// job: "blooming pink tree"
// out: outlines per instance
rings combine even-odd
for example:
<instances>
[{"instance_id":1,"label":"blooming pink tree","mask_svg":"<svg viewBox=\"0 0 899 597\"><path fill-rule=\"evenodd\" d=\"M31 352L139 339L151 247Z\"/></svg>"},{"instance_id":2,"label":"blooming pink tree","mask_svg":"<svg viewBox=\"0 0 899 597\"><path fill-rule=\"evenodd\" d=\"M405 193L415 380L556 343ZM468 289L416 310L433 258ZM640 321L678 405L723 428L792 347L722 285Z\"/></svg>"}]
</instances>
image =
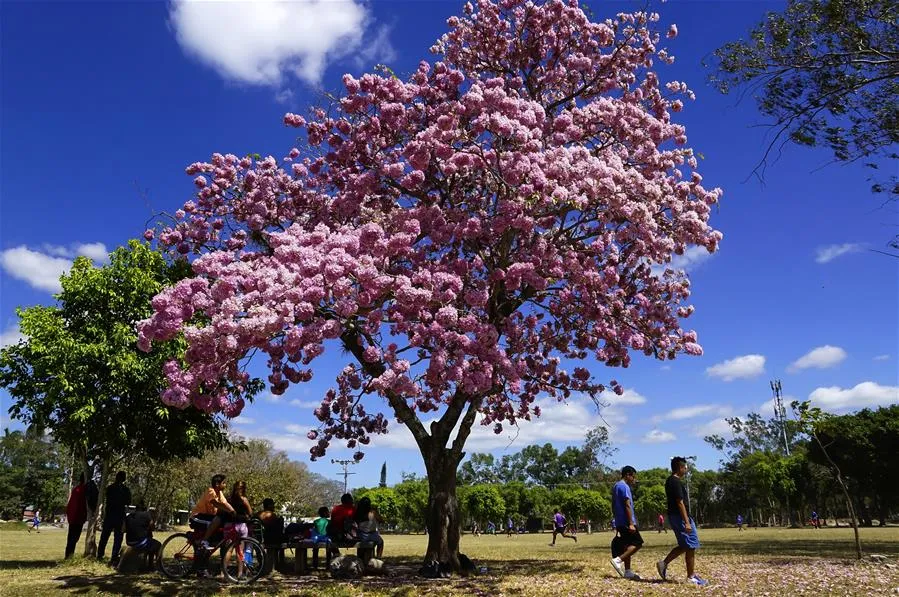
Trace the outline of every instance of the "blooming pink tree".
<instances>
[{"instance_id":1,"label":"blooming pink tree","mask_svg":"<svg viewBox=\"0 0 899 597\"><path fill-rule=\"evenodd\" d=\"M346 93L328 110L314 109L309 119L289 113L284 122L305 134L304 150L292 148L284 161L218 154L187 169L199 190L176 214L176 223L159 232L159 242L192 259L194 275L154 298L154 316L138 325L141 347L184 333L189 347L183 362L169 363L165 403L237 416L244 405L239 396L249 377L242 368L250 354L267 354L271 392L278 394L312 377L311 364L330 340L339 342L349 361L314 413L321 426L311 433L313 458L321 457L335 439L356 451L387 430L391 417L409 430L422 454L430 486L427 558L458 565L460 523L456 497L456 471L473 424L491 425L496 432L540 414L534 400L541 396L564 398L622 390L616 382L601 383L579 362L592 358L609 366L628 366L632 350L660 359L701 352L694 332L682 330L680 320L690 315L688 279L663 265L693 244L715 251L722 235L707 224L721 190L703 188L683 127L670 121L690 92L680 81L662 84L652 66L674 60L660 45L656 14L632 13L594 24L572 1L479 0L448 21L449 31L431 49L441 60L421 63L405 83L390 73L343 77Z\"/></svg>"}]
</instances>

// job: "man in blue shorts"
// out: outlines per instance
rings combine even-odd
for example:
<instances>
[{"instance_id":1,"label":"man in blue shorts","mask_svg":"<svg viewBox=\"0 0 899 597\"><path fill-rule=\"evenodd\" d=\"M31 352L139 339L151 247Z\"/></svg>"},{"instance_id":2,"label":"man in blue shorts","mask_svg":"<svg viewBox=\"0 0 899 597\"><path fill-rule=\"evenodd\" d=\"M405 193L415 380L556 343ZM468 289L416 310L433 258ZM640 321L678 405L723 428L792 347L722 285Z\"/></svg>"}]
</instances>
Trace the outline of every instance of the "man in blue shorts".
<instances>
[{"instance_id":1,"label":"man in blue shorts","mask_svg":"<svg viewBox=\"0 0 899 597\"><path fill-rule=\"evenodd\" d=\"M617 535L618 549L624 550L619 554L614 554L611 560L612 565L618 574L626 579L639 580L639 576L631 570L631 557L643 546L643 541L637 527L631 488L636 483L636 469L631 466L624 466L621 471L621 479L612 488L612 507Z\"/></svg>"},{"instance_id":2,"label":"man in blue shorts","mask_svg":"<svg viewBox=\"0 0 899 597\"><path fill-rule=\"evenodd\" d=\"M687 471L687 460L682 457L674 457L671 461L671 468L672 474L667 480L665 486L667 505L668 520L677 540L677 546L671 550L665 559L657 562L657 569L660 576L663 580L667 580L667 568L671 561L684 554L687 572L688 582L698 586L704 586L709 583L695 574L695 552L700 546L694 520L689 516L689 502L688 493L683 481Z\"/></svg>"}]
</instances>

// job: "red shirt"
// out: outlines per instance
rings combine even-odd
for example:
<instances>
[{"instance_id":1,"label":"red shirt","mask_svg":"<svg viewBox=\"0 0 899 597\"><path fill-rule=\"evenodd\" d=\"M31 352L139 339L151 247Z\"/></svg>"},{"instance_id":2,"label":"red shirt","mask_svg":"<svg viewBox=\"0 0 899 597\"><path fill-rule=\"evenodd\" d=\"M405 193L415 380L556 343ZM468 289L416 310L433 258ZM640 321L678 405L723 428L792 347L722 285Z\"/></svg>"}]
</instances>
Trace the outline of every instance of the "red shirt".
<instances>
[{"instance_id":1,"label":"red shirt","mask_svg":"<svg viewBox=\"0 0 899 597\"><path fill-rule=\"evenodd\" d=\"M67 504L66 511L67 520L69 524L83 524L87 518L87 509L85 493L86 486L82 483L74 487Z\"/></svg>"},{"instance_id":2,"label":"red shirt","mask_svg":"<svg viewBox=\"0 0 899 597\"><path fill-rule=\"evenodd\" d=\"M347 519L352 519L355 512L355 507L352 505L337 504L331 510L331 516L330 518L332 526L339 531L344 530L344 521Z\"/></svg>"}]
</instances>

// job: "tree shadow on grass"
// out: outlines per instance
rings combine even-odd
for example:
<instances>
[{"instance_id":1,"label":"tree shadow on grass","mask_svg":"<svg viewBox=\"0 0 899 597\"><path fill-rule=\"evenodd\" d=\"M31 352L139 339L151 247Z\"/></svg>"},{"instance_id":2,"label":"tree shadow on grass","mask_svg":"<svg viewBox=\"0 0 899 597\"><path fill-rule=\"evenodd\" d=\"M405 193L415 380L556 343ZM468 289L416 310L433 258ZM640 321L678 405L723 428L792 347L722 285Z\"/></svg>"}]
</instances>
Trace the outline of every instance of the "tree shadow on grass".
<instances>
[{"instance_id":1,"label":"tree shadow on grass","mask_svg":"<svg viewBox=\"0 0 899 597\"><path fill-rule=\"evenodd\" d=\"M6 561L0 561L0 570L30 569L41 568L53 568L60 562L57 560L8 560Z\"/></svg>"},{"instance_id":2,"label":"tree shadow on grass","mask_svg":"<svg viewBox=\"0 0 899 597\"><path fill-rule=\"evenodd\" d=\"M749 555L795 557L848 558L855 558L855 546L852 540L844 541L804 539L796 541L772 541L764 539L754 540L735 540L725 541L717 540L704 545L702 550L705 555ZM868 542L862 541L863 553L878 553L889 555L899 556L899 542Z\"/></svg>"}]
</instances>

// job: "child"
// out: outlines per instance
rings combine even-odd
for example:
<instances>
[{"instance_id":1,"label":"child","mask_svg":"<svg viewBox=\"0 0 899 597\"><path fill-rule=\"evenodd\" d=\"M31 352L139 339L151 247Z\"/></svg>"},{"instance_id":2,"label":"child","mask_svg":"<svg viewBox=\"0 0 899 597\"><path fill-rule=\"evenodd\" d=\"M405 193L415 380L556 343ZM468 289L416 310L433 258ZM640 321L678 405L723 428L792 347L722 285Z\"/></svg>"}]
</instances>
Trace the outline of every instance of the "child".
<instances>
[{"instance_id":1,"label":"child","mask_svg":"<svg viewBox=\"0 0 899 597\"><path fill-rule=\"evenodd\" d=\"M319 518L316 519L313 523L313 533L312 539L316 542L325 542L328 540L327 529L329 522L330 512L327 506L321 506L318 511Z\"/></svg>"}]
</instances>

